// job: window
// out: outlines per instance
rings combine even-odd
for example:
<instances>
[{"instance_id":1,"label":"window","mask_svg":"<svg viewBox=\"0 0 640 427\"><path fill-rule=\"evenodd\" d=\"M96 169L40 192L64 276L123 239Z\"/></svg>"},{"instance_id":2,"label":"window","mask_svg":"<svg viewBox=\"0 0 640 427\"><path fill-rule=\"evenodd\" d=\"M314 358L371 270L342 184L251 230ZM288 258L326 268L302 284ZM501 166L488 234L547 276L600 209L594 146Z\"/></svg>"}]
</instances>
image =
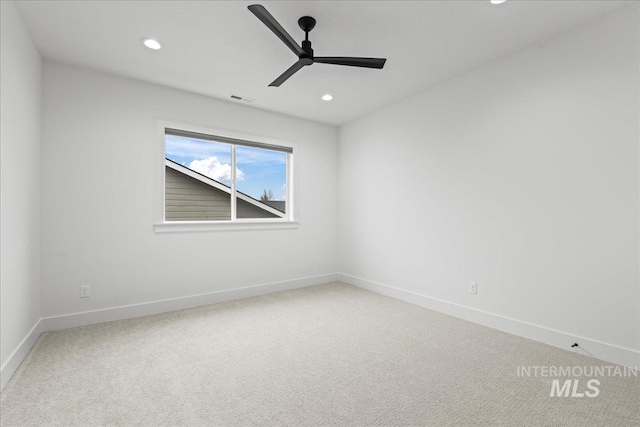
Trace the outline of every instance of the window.
<instances>
[{"instance_id":1,"label":"window","mask_svg":"<svg viewBox=\"0 0 640 427\"><path fill-rule=\"evenodd\" d=\"M291 222L293 218L291 179L292 148L283 146L184 130L164 126L164 189L163 224L215 223L234 224Z\"/></svg>"}]
</instances>

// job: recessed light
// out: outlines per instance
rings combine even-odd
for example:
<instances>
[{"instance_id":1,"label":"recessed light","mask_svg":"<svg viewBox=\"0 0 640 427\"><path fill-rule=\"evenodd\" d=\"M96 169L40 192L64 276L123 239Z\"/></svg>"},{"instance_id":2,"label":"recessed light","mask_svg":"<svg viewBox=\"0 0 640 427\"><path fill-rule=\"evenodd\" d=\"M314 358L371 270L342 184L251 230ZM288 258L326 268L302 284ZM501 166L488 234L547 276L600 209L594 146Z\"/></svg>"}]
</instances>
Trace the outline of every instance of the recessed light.
<instances>
[{"instance_id":1,"label":"recessed light","mask_svg":"<svg viewBox=\"0 0 640 427\"><path fill-rule=\"evenodd\" d=\"M507 0L491 0L491 3L497 5L497 4L501 4L505 2Z\"/></svg>"},{"instance_id":2,"label":"recessed light","mask_svg":"<svg viewBox=\"0 0 640 427\"><path fill-rule=\"evenodd\" d=\"M326 94L322 96L322 100L325 101L331 101L333 98L333 96L329 94Z\"/></svg>"},{"instance_id":3,"label":"recessed light","mask_svg":"<svg viewBox=\"0 0 640 427\"><path fill-rule=\"evenodd\" d=\"M160 42L154 39L150 38L144 38L143 37L142 42L147 48L154 50L158 50L162 48L163 46Z\"/></svg>"}]
</instances>

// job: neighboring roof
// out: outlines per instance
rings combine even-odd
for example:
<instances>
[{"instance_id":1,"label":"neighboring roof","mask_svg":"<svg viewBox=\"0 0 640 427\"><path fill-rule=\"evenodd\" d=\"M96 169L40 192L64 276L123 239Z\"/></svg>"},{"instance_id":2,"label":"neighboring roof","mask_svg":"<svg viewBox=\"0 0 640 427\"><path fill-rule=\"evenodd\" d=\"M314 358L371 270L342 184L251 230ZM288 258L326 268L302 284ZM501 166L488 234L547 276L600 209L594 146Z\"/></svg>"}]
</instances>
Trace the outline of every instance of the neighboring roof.
<instances>
[{"instance_id":1,"label":"neighboring roof","mask_svg":"<svg viewBox=\"0 0 640 427\"><path fill-rule=\"evenodd\" d=\"M231 188L224 184L207 176L193 170L165 157L166 163L165 161L166 166L176 171L184 174L203 183L229 194L231 194ZM278 209L268 205L250 196L238 191L236 191L237 198L253 205L259 208L284 219L285 213Z\"/></svg>"}]
</instances>

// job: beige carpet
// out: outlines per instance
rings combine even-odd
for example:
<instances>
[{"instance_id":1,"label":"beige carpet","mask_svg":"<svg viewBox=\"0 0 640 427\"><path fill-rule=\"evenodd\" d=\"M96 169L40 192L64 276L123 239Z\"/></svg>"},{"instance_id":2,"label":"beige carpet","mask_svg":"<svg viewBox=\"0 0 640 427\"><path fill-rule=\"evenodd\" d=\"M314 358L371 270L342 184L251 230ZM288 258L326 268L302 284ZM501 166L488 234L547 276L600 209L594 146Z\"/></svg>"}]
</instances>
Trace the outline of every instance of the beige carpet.
<instances>
[{"instance_id":1,"label":"beige carpet","mask_svg":"<svg viewBox=\"0 0 640 427\"><path fill-rule=\"evenodd\" d=\"M537 426L640 426L640 378L600 377L599 396L593 398L549 397L552 378L518 378L517 366L595 366L603 362L504 333L343 284L335 283L173 312L43 334L1 396L1 426L61 425L68 426L198 426L202 425L253 426L262 425L285 426L329 425L360 426L428 425ZM580 389L588 378L580 378Z\"/></svg>"}]
</instances>

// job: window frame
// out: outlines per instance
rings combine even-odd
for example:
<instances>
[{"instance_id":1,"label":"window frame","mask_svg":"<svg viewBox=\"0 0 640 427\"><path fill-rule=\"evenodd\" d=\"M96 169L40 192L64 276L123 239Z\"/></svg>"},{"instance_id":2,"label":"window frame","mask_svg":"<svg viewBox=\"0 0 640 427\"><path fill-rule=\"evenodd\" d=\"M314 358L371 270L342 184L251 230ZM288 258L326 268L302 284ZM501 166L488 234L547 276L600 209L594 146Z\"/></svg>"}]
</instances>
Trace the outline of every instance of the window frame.
<instances>
[{"instance_id":1,"label":"window frame","mask_svg":"<svg viewBox=\"0 0 640 427\"><path fill-rule=\"evenodd\" d=\"M230 130L180 122L162 119L156 119L156 130L158 143L154 145L154 178L156 185L154 205L154 232L159 233L191 232L287 229L298 228L299 224L296 220L295 197L295 181L294 154L297 150L296 144L268 137ZM231 184L231 220L189 221L165 221L165 172L166 152L165 141L167 129L208 136L212 138L219 137L222 143L230 143L232 154L232 165L236 164L235 159L237 145L268 149L269 146L283 148L286 153L286 201L287 207L284 218L235 218L237 198L235 176L236 172L234 167L231 168L232 177Z\"/></svg>"}]
</instances>

